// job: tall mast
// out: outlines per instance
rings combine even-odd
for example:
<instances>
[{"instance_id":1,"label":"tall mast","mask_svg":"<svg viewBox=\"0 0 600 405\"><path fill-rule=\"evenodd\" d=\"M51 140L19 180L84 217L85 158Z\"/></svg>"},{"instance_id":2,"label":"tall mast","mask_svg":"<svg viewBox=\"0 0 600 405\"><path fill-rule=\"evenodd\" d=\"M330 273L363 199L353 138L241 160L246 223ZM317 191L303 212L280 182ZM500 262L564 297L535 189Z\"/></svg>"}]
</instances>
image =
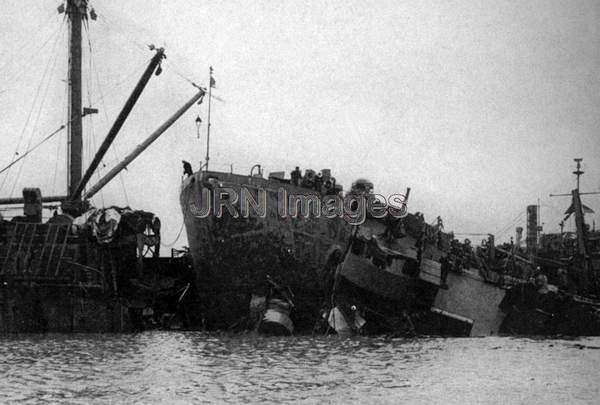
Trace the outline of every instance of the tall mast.
<instances>
[{"instance_id":1,"label":"tall mast","mask_svg":"<svg viewBox=\"0 0 600 405\"><path fill-rule=\"evenodd\" d=\"M576 163L576 170L572 173L576 175L576 188L579 193L580 187L580 176L585 173L581 170L581 161L584 159L580 158L575 158L574 160Z\"/></svg>"},{"instance_id":2,"label":"tall mast","mask_svg":"<svg viewBox=\"0 0 600 405\"><path fill-rule=\"evenodd\" d=\"M210 123L211 105L211 90L214 86L215 82L213 76L212 77L213 71L212 65L209 69L209 75L208 98L208 104L207 127L207 144L206 148L205 167L208 172L209 156L210 134L211 121Z\"/></svg>"},{"instance_id":3,"label":"tall mast","mask_svg":"<svg viewBox=\"0 0 600 405\"><path fill-rule=\"evenodd\" d=\"M594 213L591 209L583 204L580 195L600 194L600 192L580 192L580 176L585 173L581 169L582 158L575 158L576 168L573 172L576 176L576 189L572 190L570 194L550 194L550 197L563 196L572 196L572 201L570 206L565 212L565 218L560 222L561 234L563 233L564 223L570 215L574 214L575 220L577 239L577 259L582 267L582 272L579 277L579 287L582 292L589 288L589 282L595 280L596 277L593 266L588 250L587 229L584 218L584 213Z\"/></svg>"},{"instance_id":4,"label":"tall mast","mask_svg":"<svg viewBox=\"0 0 600 405\"><path fill-rule=\"evenodd\" d=\"M69 114L68 137L68 195L73 194L82 178L82 80L82 48L81 44L82 36L82 19L87 16L87 0L67 0L66 12L70 23L69 66Z\"/></svg>"}]
</instances>

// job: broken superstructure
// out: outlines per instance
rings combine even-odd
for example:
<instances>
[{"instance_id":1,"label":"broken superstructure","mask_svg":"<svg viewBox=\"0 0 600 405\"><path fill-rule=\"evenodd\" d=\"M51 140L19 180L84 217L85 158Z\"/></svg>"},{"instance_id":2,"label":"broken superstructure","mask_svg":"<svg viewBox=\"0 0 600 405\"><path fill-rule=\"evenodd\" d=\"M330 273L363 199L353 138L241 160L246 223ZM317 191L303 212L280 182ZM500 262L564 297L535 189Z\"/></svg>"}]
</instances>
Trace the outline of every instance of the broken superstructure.
<instances>
[{"instance_id":1,"label":"broken superstructure","mask_svg":"<svg viewBox=\"0 0 600 405\"><path fill-rule=\"evenodd\" d=\"M139 327L144 317L153 320L158 295L171 291L178 299L160 310L172 321L185 295L189 296L190 283L184 284L186 273L185 259L159 258L160 222L151 212L115 207L97 209L90 206L89 200L112 179L138 156L194 104L202 101L205 90L196 86L196 94L143 142L94 185L88 188L89 182L153 74L160 74L165 49L148 46L154 54L85 172L83 172L82 139L82 116L98 112L94 107L82 108L82 24L96 18L95 10L89 9L87 0L66 0L57 10L64 13L69 23L69 121L58 129L68 128L68 168L67 193L59 196L43 196L39 188L24 188L22 198L0 198L0 205L16 208L23 204L23 215L18 215L9 220L0 220L0 331L10 332L39 331L121 331ZM49 209L55 214L46 221L42 219L43 209ZM1 171L5 171L33 150L29 150Z\"/></svg>"}]
</instances>

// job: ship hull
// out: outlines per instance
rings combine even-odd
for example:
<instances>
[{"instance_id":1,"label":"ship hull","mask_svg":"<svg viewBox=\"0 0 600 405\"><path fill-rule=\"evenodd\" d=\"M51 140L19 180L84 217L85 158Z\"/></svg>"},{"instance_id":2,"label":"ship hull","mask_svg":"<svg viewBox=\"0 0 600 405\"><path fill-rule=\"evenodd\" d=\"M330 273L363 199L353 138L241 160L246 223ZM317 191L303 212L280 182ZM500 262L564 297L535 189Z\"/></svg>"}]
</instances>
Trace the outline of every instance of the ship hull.
<instances>
[{"instance_id":1,"label":"ship hull","mask_svg":"<svg viewBox=\"0 0 600 405\"><path fill-rule=\"evenodd\" d=\"M356 237L371 246L367 250L353 245L338 272L336 287L336 304L351 319L353 311L358 311L367 321L362 331L371 332L412 333L451 336L485 336L499 334L505 314L499 307L505 295L505 290L487 281L474 268L458 272L452 271L443 276L440 258L447 254L444 250L445 246L434 238L424 245L421 254L417 254L417 238L410 234L410 225L416 218L409 216L404 220L404 228L408 233L397 239L385 241L380 237L386 233L381 221L368 220L364 229ZM418 223L411 228L420 228Z\"/></svg>"},{"instance_id":2,"label":"ship hull","mask_svg":"<svg viewBox=\"0 0 600 405\"><path fill-rule=\"evenodd\" d=\"M600 302L586 298L557 291L536 291L536 287L532 284L523 284L509 289L505 298L502 302L502 306L507 313L506 318L501 326L501 332L506 334L529 335L539 335L550 336L554 335L577 336L600 336Z\"/></svg>"},{"instance_id":3,"label":"ship hull","mask_svg":"<svg viewBox=\"0 0 600 405\"><path fill-rule=\"evenodd\" d=\"M359 329L352 327L353 331L368 334L390 333L395 334L414 334L419 332L419 325L415 321L426 318L434 301L440 284L439 269L434 266L432 260L422 259L420 267L417 260L417 254L414 249L414 239L407 235L388 244L376 237L385 233L379 221L367 220L364 228L358 231L357 236L343 262L338 269L334 291L337 310L346 317L346 322L350 325L355 325L357 314L364 322Z\"/></svg>"},{"instance_id":4,"label":"ship hull","mask_svg":"<svg viewBox=\"0 0 600 405\"><path fill-rule=\"evenodd\" d=\"M243 325L248 314L249 303L252 295L266 295L266 280L268 275L280 285L290 288L294 296L295 309L293 319L297 330L311 330L323 305L330 295L336 265L335 258L340 257L350 235L350 225L341 218L295 218L280 215L278 210L281 190L289 194L310 193L306 189L278 180L216 172L199 172L187 178L183 184L180 198L189 245L196 277L196 285L199 299L198 316L208 329L228 329L235 325ZM220 218L212 214L200 216L194 208L203 199L203 190L212 186L208 179L222 187L227 187L239 193L242 187L253 189L259 188L266 191L266 212L264 216L250 214L249 218L236 218L226 213Z\"/></svg>"},{"instance_id":5,"label":"ship hull","mask_svg":"<svg viewBox=\"0 0 600 405\"><path fill-rule=\"evenodd\" d=\"M498 335L506 314L500 309L500 305L505 296L506 291L498 286L485 281L475 269L468 269L460 273L450 272L447 281L448 288L439 290L434 303L433 309L435 313L443 314L467 325L468 336L483 336Z\"/></svg>"}]
</instances>

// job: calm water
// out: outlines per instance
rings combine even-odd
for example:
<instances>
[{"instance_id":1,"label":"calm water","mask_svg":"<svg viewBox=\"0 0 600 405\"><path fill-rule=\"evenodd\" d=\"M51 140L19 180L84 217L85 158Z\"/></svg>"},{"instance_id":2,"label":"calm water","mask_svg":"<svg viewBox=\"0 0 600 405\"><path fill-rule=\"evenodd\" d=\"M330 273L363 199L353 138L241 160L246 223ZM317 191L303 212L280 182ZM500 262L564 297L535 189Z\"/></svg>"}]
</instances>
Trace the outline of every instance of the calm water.
<instances>
[{"instance_id":1,"label":"calm water","mask_svg":"<svg viewBox=\"0 0 600 405\"><path fill-rule=\"evenodd\" d=\"M264 338L253 336L232 336L197 333L150 332L130 335L30 335L0 339L0 402L92 403L184 403L217 402L253 403L258 402L343 403L600 403L600 338L569 340L537 340L520 338L438 339L404 339L360 338L343 340L335 337Z\"/></svg>"}]
</instances>

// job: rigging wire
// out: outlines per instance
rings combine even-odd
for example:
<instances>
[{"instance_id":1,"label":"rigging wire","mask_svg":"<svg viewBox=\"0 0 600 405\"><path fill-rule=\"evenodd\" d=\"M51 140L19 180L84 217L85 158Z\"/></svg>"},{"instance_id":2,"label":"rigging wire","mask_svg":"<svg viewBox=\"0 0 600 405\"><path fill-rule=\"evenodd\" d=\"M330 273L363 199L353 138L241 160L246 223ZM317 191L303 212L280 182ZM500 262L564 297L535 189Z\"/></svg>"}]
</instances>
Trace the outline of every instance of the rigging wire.
<instances>
[{"instance_id":1,"label":"rigging wire","mask_svg":"<svg viewBox=\"0 0 600 405\"><path fill-rule=\"evenodd\" d=\"M11 166L14 161L19 154L18 151L21 145L22 140L32 115L39 93L44 82L47 71L50 64L51 59L49 59L44 70L42 77L34 95L31 107L29 110L25 123L20 134L19 139L15 148L15 151L12 157ZM0 185L0 192L3 188L9 173L7 173Z\"/></svg>"},{"instance_id":2,"label":"rigging wire","mask_svg":"<svg viewBox=\"0 0 600 405\"><path fill-rule=\"evenodd\" d=\"M61 144L60 139L56 142L56 148L55 157L56 155L54 170L52 181L52 186L53 194L56 194L56 182L58 170L58 166L60 151L61 147L60 149Z\"/></svg>"},{"instance_id":3,"label":"rigging wire","mask_svg":"<svg viewBox=\"0 0 600 405\"><path fill-rule=\"evenodd\" d=\"M519 218L523 215L523 211L521 210L519 210L517 215L510 221L509 221L508 225L496 230L495 234L497 234L500 232L504 231L510 227L514 222L519 220Z\"/></svg>"},{"instance_id":4,"label":"rigging wire","mask_svg":"<svg viewBox=\"0 0 600 405\"><path fill-rule=\"evenodd\" d=\"M89 49L88 70L86 87L88 106L92 108L92 92L93 88L92 73L93 68L92 65L92 47L89 29L89 22L86 20L85 29ZM87 155L91 156L96 149L95 135L93 115L89 115L89 125L87 125L88 132L87 141ZM95 172L97 179L100 179L102 169L105 165L104 160L102 160L100 165ZM99 190L99 194L102 207L105 207L105 204L103 190Z\"/></svg>"},{"instance_id":5,"label":"rigging wire","mask_svg":"<svg viewBox=\"0 0 600 405\"><path fill-rule=\"evenodd\" d=\"M3 173L15 164L22 160L26 157L32 152L34 151L40 146L50 139L55 135L61 131L66 128L66 124L62 124L60 127L45 137L38 143L24 153L20 155L17 159L10 163L1 170L0 169L0 173Z\"/></svg>"},{"instance_id":6,"label":"rigging wire","mask_svg":"<svg viewBox=\"0 0 600 405\"><path fill-rule=\"evenodd\" d=\"M63 27L65 21L64 18L62 22L59 26L44 42L41 46L37 49L28 57L23 59L30 65L34 59L45 47L48 42L56 37L57 38L59 37ZM10 85L2 91L0 91L0 94L8 92L10 93L18 87L18 82L25 74L29 70L24 66L15 65L19 69L15 76L11 79L6 81L14 84ZM8 75L8 72L5 72L4 75ZM7 66L9 62L4 65ZM52 53L54 50L52 48Z\"/></svg>"},{"instance_id":7,"label":"rigging wire","mask_svg":"<svg viewBox=\"0 0 600 405\"><path fill-rule=\"evenodd\" d=\"M63 17L61 24L59 24L58 28L51 33L42 43L39 47L32 52L28 58L23 57L26 51L28 51L31 46L36 44L37 39L33 37L29 37L30 42L20 47L16 54L12 57L7 57L6 55L2 55L2 60L5 60L6 62L0 66L0 71L3 71L6 67L10 65L16 61L23 60L30 64L33 56L37 54L51 41L54 36L58 34L64 24L66 17ZM55 18L55 14L53 12L49 19L37 30L42 32L51 22ZM20 70L21 75L25 70L24 69Z\"/></svg>"},{"instance_id":8,"label":"rigging wire","mask_svg":"<svg viewBox=\"0 0 600 405\"><path fill-rule=\"evenodd\" d=\"M195 87L198 87L198 85L192 81L192 80L181 73L174 67L173 68L173 63L170 63L170 67L169 71L173 73L177 76L179 77L190 84Z\"/></svg>"},{"instance_id":9,"label":"rigging wire","mask_svg":"<svg viewBox=\"0 0 600 405\"><path fill-rule=\"evenodd\" d=\"M92 149L92 150L96 150L95 132L93 126L93 119L90 115L90 123L91 125L89 126L90 130L90 138L91 140L90 145ZM105 207L105 202L104 197L103 190L101 189L98 194L99 194L101 202L102 207ZM98 182L101 178L101 172L102 168L103 167L99 166L96 172L96 175Z\"/></svg>"},{"instance_id":10,"label":"rigging wire","mask_svg":"<svg viewBox=\"0 0 600 405\"><path fill-rule=\"evenodd\" d=\"M96 103L105 99L109 98L108 96L112 95L119 87L125 83L130 81L131 77L137 73L148 65L152 58L148 58L147 60L131 69L131 71L125 75L121 77L119 81L115 83L110 86L111 91L105 92L98 99L94 99L93 102ZM91 37L88 24L86 27L86 31L88 43L90 50L90 55L92 55ZM122 45L115 43L118 46L123 50L129 54L131 50L123 47Z\"/></svg>"},{"instance_id":11,"label":"rigging wire","mask_svg":"<svg viewBox=\"0 0 600 405\"><path fill-rule=\"evenodd\" d=\"M93 57L91 36L89 30L86 29L87 38L90 49L90 65L95 74L96 82L102 105L103 114L107 123L110 123L108 116L107 111L106 105L104 101L104 97L100 83L100 80L98 70L95 61ZM123 176L123 175L120 171L118 175L120 181L125 199L127 205L129 205L129 200ZM113 142L111 149L116 159L119 161L121 160L118 153L117 148L115 143Z\"/></svg>"},{"instance_id":12,"label":"rigging wire","mask_svg":"<svg viewBox=\"0 0 600 405\"><path fill-rule=\"evenodd\" d=\"M48 73L48 70L52 61L52 57L50 57L47 62L41 79L38 85L30 108L25 123L19 136L19 138L15 148L15 151L12 157L11 166L13 162L17 159L19 149L23 140L24 135L26 131L32 116L36 103L45 80ZM3 189L10 172L8 171L0 184L0 192ZM54 54L54 50L58 42L58 36L56 36L54 43L52 47L52 54ZM64 19L63 21L60 28L64 27ZM56 55L53 62L56 62ZM13 188L14 191L14 185ZM12 190L11 193L12 196Z\"/></svg>"},{"instance_id":13,"label":"rigging wire","mask_svg":"<svg viewBox=\"0 0 600 405\"><path fill-rule=\"evenodd\" d=\"M132 35L132 32L126 32L123 25L119 24L114 20L112 18L108 18L104 12L101 13L97 12L97 14L100 18L99 21L103 24L109 29L114 30L115 27L127 35L119 36L128 39L128 42L132 44L136 48L145 51L147 44L143 41L135 41L131 39ZM131 24L129 24L132 29L138 30L138 28ZM107 9L106 5L103 9Z\"/></svg>"},{"instance_id":14,"label":"rigging wire","mask_svg":"<svg viewBox=\"0 0 600 405\"><path fill-rule=\"evenodd\" d=\"M131 78L138 73L149 64L151 58L148 58L147 60L140 64L136 66L120 80L114 84L110 85L112 91L104 92L101 98L100 95L97 99L93 99L93 103L103 102L106 99L110 99L109 95L110 96L114 94L125 82L129 83Z\"/></svg>"},{"instance_id":15,"label":"rigging wire","mask_svg":"<svg viewBox=\"0 0 600 405\"><path fill-rule=\"evenodd\" d=\"M69 122L69 107L67 102L69 93L69 88L68 77L66 77L65 82L65 89L63 95L62 103L63 107L63 119ZM60 160L61 142L57 140L57 149L55 163L54 173L52 186L53 194L56 194L56 181L58 173L58 167ZM65 151L66 154L68 154L68 145L66 141L65 143L67 147Z\"/></svg>"},{"instance_id":16,"label":"rigging wire","mask_svg":"<svg viewBox=\"0 0 600 405\"><path fill-rule=\"evenodd\" d=\"M522 212L508 225L501 229L502 230L497 233L497 238L499 239L503 236L508 232L512 230L511 229L521 221L523 216L526 213Z\"/></svg>"},{"instance_id":17,"label":"rigging wire","mask_svg":"<svg viewBox=\"0 0 600 405\"><path fill-rule=\"evenodd\" d=\"M137 49L146 50L147 46L146 42L140 40L140 38L130 39L133 35L130 29L127 33L123 25L116 23L112 18L108 19L104 13L97 13L101 21L105 26L114 30L114 26L118 27L120 31L128 34L120 37L127 39L127 42ZM188 75L184 75L178 68L180 65L174 61L172 55L169 59L169 72L173 73L188 83L197 88L199 86L191 80ZM139 30L134 24L129 24L130 28L134 30ZM128 51L121 46L120 47L125 50Z\"/></svg>"},{"instance_id":18,"label":"rigging wire","mask_svg":"<svg viewBox=\"0 0 600 405\"><path fill-rule=\"evenodd\" d=\"M178 241L182 234L184 227L184 222L183 219L180 228L176 237L171 243L167 244L163 243L162 241L160 242L161 246L168 248L169 248L175 245L176 242Z\"/></svg>"},{"instance_id":19,"label":"rigging wire","mask_svg":"<svg viewBox=\"0 0 600 405\"><path fill-rule=\"evenodd\" d=\"M501 237L505 235L513 229L523 218L523 215L525 214L520 214L518 217L506 226L500 231L498 233L498 237Z\"/></svg>"},{"instance_id":20,"label":"rigging wire","mask_svg":"<svg viewBox=\"0 0 600 405\"><path fill-rule=\"evenodd\" d=\"M44 104L48 94L48 91L52 82L51 77L57 62L58 58L54 51L54 47L52 52L54 56L44 91L37 113L30 136L28 140L26 150L30 148L34 138L34 135L37 130L40 118L43 110ZM15 188L20 178L24 164L20 164L17 173L11 189L10 196L12 197ZM59 42L55 41L55 46Z\"/></svg>"}]
</instances>

